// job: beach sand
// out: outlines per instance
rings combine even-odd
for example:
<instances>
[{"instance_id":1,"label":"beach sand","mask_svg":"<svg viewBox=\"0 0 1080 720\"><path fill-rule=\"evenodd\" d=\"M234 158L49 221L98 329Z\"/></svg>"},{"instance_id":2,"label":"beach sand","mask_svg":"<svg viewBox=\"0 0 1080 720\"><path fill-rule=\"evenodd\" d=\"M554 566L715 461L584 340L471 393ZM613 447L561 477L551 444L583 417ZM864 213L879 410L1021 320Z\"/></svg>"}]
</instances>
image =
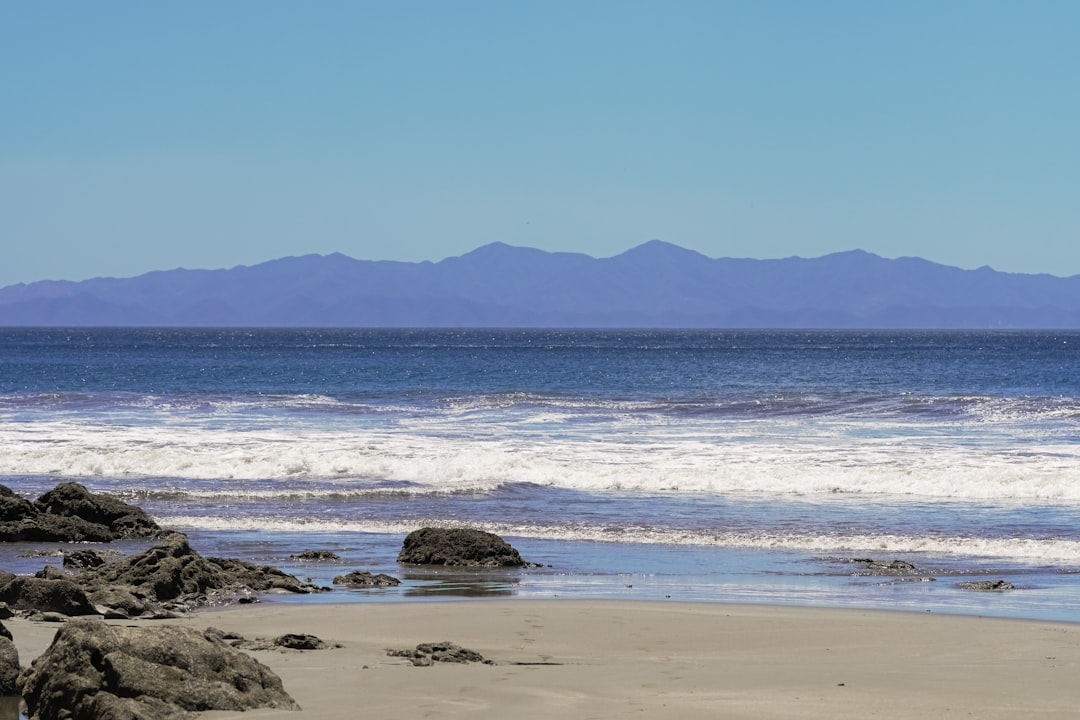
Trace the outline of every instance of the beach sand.
<instances>
[{"instance_id":1,"label":"beach sand","mask_svg":"<svg viewBox=\"0 0 1080 720\"><path fill-rule=\"evenodd\" d=\"M286 633L308 633L344 647L312 651L251 653L277 673L303 711L205 712L204 718L353 720L358 717L395 718L717 718L1075 718L1080 711L1080 625L931 614L704 603L549 600L486 600L419 603L302 604L269 602L220 611L205 611L177 621L136 621L141 627L167 622L239 632L247 638L270 638ZM477 651L497 664L413 666L405 659L386 656L386 651L444 639ZM24 666L47 647L57 625L16 619L4 622L13 632Z\"/></svg>"}]
</instances>

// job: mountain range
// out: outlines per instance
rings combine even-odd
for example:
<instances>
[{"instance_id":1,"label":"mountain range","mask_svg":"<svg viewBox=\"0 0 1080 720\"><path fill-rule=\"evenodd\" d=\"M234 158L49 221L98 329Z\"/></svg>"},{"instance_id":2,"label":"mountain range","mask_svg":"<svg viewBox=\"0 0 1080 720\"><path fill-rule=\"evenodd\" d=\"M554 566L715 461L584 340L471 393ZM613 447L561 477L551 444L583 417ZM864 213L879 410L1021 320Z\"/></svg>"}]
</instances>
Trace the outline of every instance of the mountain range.
<instances>
[{"instance_id":1,"label":"mountain range","mask_svg":"<svg viewBox=\"0 0 1080 720\"><path fill-rule=\"evenodd\" d=\"M79 282L45 281L0 287L0 326L385 327L577 327L1022 329L1080 328L1080 277L1004 273L985 267L969 271L916 258L887 259L858 249L815 258L755 259L712 258L656 239L613 257L598 259L584 254L544 251L495 243L437 262L364 261L338 254L289 257L232 269L155 271L131 278L98 278Z\"/></svg>"}]
</instances>

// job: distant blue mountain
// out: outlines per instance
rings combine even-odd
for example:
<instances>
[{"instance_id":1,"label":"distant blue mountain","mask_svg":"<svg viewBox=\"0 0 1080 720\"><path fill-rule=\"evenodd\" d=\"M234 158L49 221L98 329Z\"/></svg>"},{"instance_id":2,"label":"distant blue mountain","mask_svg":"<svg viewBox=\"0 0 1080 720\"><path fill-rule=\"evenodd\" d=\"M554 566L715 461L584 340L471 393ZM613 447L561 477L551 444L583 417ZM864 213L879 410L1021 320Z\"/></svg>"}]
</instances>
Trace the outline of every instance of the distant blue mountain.
<instances>
[{"instance_id":1,"label":"distant blue mountain","mask_svg":"<svg viewBox=\"0 0 1080 720\"><path fill-rule=\"evenodd\" d=\"M1080 328L1080 277L1000 273L987 267L968 271L915 258L887 259L859 250L806 259L796 257L771 260L712 258L656 239L610 258L597 259L583 254L550 252L495 243L443 261L414 263L356 260L340 254L291 257L225 270L174 270L153 272L127 279L100 278L79 282L44 281L0 288L0 325L7 326L494 327L918 328Z\"/></svg>"}]
</instances>

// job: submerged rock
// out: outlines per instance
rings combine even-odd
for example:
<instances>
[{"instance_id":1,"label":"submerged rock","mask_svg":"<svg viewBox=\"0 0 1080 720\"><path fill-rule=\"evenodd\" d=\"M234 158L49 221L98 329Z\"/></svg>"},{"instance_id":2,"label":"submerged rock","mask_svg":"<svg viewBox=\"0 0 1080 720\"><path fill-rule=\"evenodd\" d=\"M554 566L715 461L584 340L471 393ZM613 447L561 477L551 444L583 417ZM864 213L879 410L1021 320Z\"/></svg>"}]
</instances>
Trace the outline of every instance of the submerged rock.
<instances>
[{"instance_id":1,"label":"submerged rock","mask_svg":"<svg viewBox=\"0 0 1080 720\"><path fill-rule=\"evenodd\" d=\"M956 587L960 589L975 591L1004 591L1016 589L1014 585L1004 580L989 580L985 581L969 581L957 583Z\"/></svg>"},{"instance_id":2,"label":"submerged rock","mask_svg":"<svg viewBox=\"0 0 1080 720\"><path fill-rule=\"evenodd\" d=\"M307 549L298 554L291 555L290 559L294 560L316 562L322 562L337 561L341 558L335 553L328 550L317 550Z\"/></svg>"},{"instance_id":3,"label":"submerged rock","mask_svg":"<svg viewBox=\"0 0 1080 720\"><path fill-rule=\"evenodd\" d=\"M861 565L862 569L855 574L861 575L882 576L896 576L919 575L925 574L917 567L908 561L896 559L889 561L882 561L869 558L823 558L832 561Z\"/></svg>"},{"instance_id":4,"label":"submerged rock","mask_svg":"<svg viewBox=\"0 0 1080 720\"><path fill-rule=\"evenodd\" d=\"M425 527L412 532L406 537L397 559L399 563L419 565L436 565L470 567L535 567L536 565L523 560L517 550L495 534L473 529Z\"/></svg>"},{"instance_id":5,"label":"submerged rock","mask_svg":"<svg viewBox=\"0 0 1080 720\"><path fill-rule=\"evenodd\" d=\"M240 711L258 708L300 709L285 691L279 677L255 659L223 642L215 633L171 625L139 628L108 625L98 620L75 620L61 627L49 648L19 678L29 720L123 718L133 720L177 720L192 717L191 713L211 710Z\"/></svg>"}]
</instances>

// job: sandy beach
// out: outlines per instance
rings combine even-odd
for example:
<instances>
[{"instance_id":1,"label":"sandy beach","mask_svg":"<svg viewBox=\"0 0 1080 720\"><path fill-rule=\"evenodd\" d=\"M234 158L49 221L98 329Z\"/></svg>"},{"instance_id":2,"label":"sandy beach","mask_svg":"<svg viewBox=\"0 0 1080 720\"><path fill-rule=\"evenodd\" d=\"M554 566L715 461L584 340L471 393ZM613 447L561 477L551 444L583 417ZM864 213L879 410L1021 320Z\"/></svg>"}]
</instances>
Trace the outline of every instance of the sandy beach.
<instances>
[{"instance_id":1,"label":"sandy beach","mask_svg":"<svg viewBox=\"0 0 1080 720\"><path fill-rule=\"evenodd\" d=\"M496 718L804 718L1075 717L1080 701L1080 625L914 613L767 606L653 602L496 600L426 603L363 603L332 605L265 602L260 605L206 612L175 621L139 621L138 625L172 622L236 632L249 639L305 632L342 647L313 651L257 651L252 654L275 671L303 711L206 712L207 720L237 717L343 720L364 716L384 718L465 717ZM418 667L385 651L445 639L476 651L496 663ZM57 625L16 619L8 621L25 666L48 646Z\"/></svg>"}]
</instances>

